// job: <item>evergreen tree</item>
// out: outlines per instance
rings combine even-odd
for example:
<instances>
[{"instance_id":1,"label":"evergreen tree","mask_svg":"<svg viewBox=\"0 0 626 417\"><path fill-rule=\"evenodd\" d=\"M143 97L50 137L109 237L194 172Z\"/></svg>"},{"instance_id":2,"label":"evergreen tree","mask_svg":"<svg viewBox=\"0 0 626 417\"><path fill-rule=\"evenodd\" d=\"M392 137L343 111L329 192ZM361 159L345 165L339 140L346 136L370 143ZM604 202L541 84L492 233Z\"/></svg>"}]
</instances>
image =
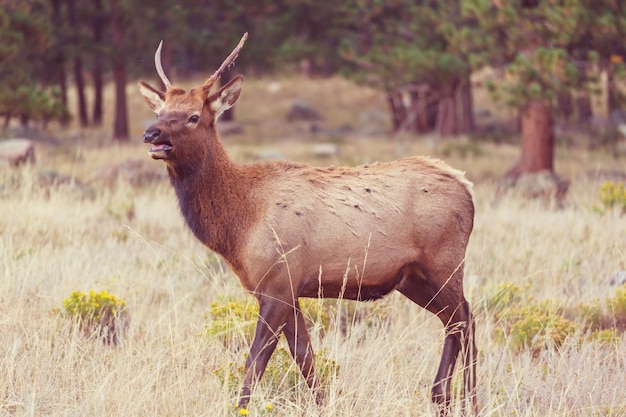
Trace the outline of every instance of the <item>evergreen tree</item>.
<instances>
[{"instance_id":1,"label":"evergreen tree","mask_svg":"<svg viewBox=\"0 0 626 417\"><path fill-rule=\"evenodd\" d=\"M0 11L0 80L0 114L4 119L4 125L7 126L11 118L17 118L25 125L32 120L45 124L52 120L65 120L68 115L59 90L55 86L57 80L51 78L48 68L54 60L51 39L52 24L50 19L51 13L48 3L42 0L5 0Z\"/></svg>"},{"instance_id":2,"label":"evergreen tree","mask_svg":"<svg viewBox=\"0 0 626 417\"><path fill-rule=\"evenodd\" d=\"M448 136L457 133L459 116L456 111L456 96L460 88L464 86L469 78L469 67L466 59L460 54L453 50L443 31L442 22L455 17L450 14L454 9L454 3L421 1L412 2L400 1L357 1L352 5L346 5L352 24L346 28L350 35L344 42L342 56L348 64L344 73L358 82L376 86L386 91L392 115L395 130L427 130L434 122L440 136Z\"/></svg>"},{"instance_id":3,"label":"evergreen tree","mask_svg":"<svg viewBox=\"0 0 626 417\"><path fill-rule=\"evenodd\" d=\"M486 65L502 69L505 75L504 79L493 80L488 86L496 97L520 111L521 145L521 156L518 164L510 170L509 175L514 178L524 174L545 170L552 171L555 134L555 113L559 108L566 116L569 97L588 98L593 89L594 74L598 73L598 57L616 56L616 36L623 17L607 18L623 8L613 1L600 2L584 0L491 1L481 0L462 0L462 13L478 22L477 36L485 40L481 48L475 48L471 58L477 66Z\"/></svg>"}]
</instances>

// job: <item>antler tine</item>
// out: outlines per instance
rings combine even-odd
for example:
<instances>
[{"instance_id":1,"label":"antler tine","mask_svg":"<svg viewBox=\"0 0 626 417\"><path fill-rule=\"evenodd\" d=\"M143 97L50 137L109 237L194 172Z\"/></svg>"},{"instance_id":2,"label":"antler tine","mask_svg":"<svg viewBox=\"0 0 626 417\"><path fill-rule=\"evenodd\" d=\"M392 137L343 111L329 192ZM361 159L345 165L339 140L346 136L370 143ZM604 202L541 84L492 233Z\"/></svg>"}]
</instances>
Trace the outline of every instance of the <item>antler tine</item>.
<instances>
[{"instance_id":1,"label":"antler tine","mask_svg":"<svg viewBox=\"0 0 626 417\"><path fill-rule=\"evenodd\" d=\"M167 89L169 89L172 85L170 81L165 74L165 73L162 66L161 59L161 52L163 41L161 40L155 54L155 64L157 72L162 81Z\"/></svg>"},{"instance_id":2,"label":"antler tine","mask_svg":"<svg viewBox=\"0 0 626 417\"><path fill-rule=\"evenodd\" d=\"M239 53L248 37L247 31L242 37L238 44L228 57L224 60L220 67L209 77L205 83L205 85L212 85L221 75L228 67L232 65L238 56Z\"/></svg>"}]
</instances>

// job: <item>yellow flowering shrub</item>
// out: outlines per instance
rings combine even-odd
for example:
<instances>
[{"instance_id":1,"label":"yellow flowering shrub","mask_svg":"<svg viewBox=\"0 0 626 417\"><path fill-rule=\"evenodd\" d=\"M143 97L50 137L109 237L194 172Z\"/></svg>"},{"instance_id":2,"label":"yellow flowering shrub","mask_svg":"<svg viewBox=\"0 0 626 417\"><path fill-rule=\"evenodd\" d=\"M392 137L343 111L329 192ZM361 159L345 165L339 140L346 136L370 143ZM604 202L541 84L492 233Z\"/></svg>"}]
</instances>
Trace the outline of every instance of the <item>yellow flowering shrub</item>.
<instances>
[{"instance_id":1,"label":"yellow flowering shrub","mask_svg":"<svg viewBox=\"0 0 626 417\"><path fill-rule=\"evenodd\" d=\"M626 187L623 182L616 183L612 181L605 181L600 187L599 194L599 198L605 209L608 210L614 208L614 207L620 209L622 214L626 214Z\"/></svg>"},{"instance_id":2,"label":"yellow flowering shrub","mask_svg":"<svg viewBox=\"0 0 626 417\"><path fill-rule=\"evenodd\" d=\"M504 312L520 301L522 292L519 286L509 282L503 282L494 287L488 289L489 294L484 298L483 307L487 314L499 317Z\"/></svg>"},{"instance_id":3,"label":"yellow flowering shrub","mask_svg":"<svg viewBox=\"0 0 626 417\"><path fill-rule=\"evenodd\" d=\"M495 323L494 340L499 343L508 343L516 350L529 349L535 354L546 348L560 348L568 337L576 336L575 343L582 343L592 341L603 343L615 342L626 329L626 283L615 290L615 295L604 300L593 299L585 303L568 305L559 300L549 299L538 301L523 293L515 284L503 283L490 290L483 302L484 311Z\"/></svg>"},{"instance_id":4,"label":"yellow flowering shrub","mask_svg":"<svg viewBox=\"0 0 626 417\"><path fill-rule=\"evenodd\" d=\"M87 293L77 291L73 291L68 298L63 300L63 306L65 313L71 317L76 319L79 326L87 335L95 335L100 338L107 344L112 343L117 345L127 328L129 318L125 301L106 291L97 292L91 290Z\"/></svg>"},{"instance_id":5,"label":"yellow flowering shrub","mask_svg":"<svg viewBox=\"0 0 626 417\"><path fill-rule=\"evenodd\" d=\"M587 341L596 341L605 344L617 344L620 340L620 334L618 329L612 328L608 328L606 329L601 329L595 330L589 333L586 338Z\"/></svg>"},{"instance_id":6,"label":"yellow flowering shrub","mask_svg":"<svg viewBox=\"0 0 626 417\"><path fill-rule=\"evenodd\" d=\"M240 348L250 342L253 338L258 316L258 303L250 297L244 300L237 300L227 299L211 302L210 307L210 313L211 321L205 330L205 335L209 338L214 338L221 341L227 346Z\"/></svg>"},{"instance_id":7,"label":"yellow flowering shrub","mask_svg":"<svg viewBox=\"0 0 626 417\"><path fill-rule=\"evenodd\" d=\"M205 330L206 337L216 338L232 348L240 347L252 341L255 330L259 312L258 303L251 296L244 299L235 299L225 298L211 303L209 313L212 320ZM300 303L303 314L310 325L319 325L325 330L330 324L329 308L322 302L316 299L301 299Z\"/></svg>"},{"instance_id":8,"label":"yellow flowering shrub","mask_svg":"<svg viewBox=\"0 0 626 417\"><path fill-rule=\"evenodd\" d=\"M284 397L290 392L294 392L294 388L300 384L305 384L304 379L288 349L283 347L278 347L274 352L267 366L260 383L272 388L268 391ZM329 385L339 372L340 366L333 360L328 357L328 352L325 348L314 354L316 375L322 387ZM237 366L232 362L229 363L212 371L223 385L227 385L230 390L235 391L239 389L243 380L244 372L244 364ZM271 411L274 406L270 404L265 407L267 411Z\"/></svg>"},{"instance_id":9,"label":"yellow flowering shrub","mask_svg":"<svg viewBox=\"0 0 626 417\"><path fill-rule=\"evenodd\" d=\"M544 348L555 347L557 348L562 346L568 336L572 335L577 331L578 327L575 323L558 314L541 312L540 310L536 310L536 306L530 306L522 317L513 323L510 329L510 337L511 343L514 348L529 348L535 353Z\"/></svg>"},{"instance_id":10,"label":"yellow flowering shrub","mask_svg":"<svg viewBox=\"0 0 626 417\"><path fill-rule=\"evenodd\" d=\"M207 326L204 333L207 338L221 341L227 348L235 350L247 349L253 338L258 318L258 304L252 297L241 300L233 299L224 299L211 303L210 310L211 323ZM304 381L298 368L288 349L279 346L273 354L267 366L261 384L267 384L282 393L292 391L295 386ZM326 327L330 321L329 314L324 303L313 299L301 299L300 303L304 315L308 322L313 320L315 324ZM315 365L316 373L321 385L326 385L335 377L339 370L339 366L333 360L328 358L326 349L315 353ZM228 386L230 390L236 391L242 382L244 373L244 364L237 366L231 362L213 371L222 383ZM272 411L273 405L266 406L265 412ZM243 410L247 409L239 409L240 414Z\"/></svg>"}]
</instances>

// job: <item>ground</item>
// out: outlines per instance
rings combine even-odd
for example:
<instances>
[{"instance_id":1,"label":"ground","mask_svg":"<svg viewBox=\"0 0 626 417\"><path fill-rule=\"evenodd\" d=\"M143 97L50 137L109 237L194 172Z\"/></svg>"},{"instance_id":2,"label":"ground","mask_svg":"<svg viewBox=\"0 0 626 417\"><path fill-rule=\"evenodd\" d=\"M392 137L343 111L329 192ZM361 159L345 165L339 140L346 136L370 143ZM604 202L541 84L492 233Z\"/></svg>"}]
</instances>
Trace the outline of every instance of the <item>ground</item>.
<instances>
[{"instance_id":1,"label":"ground","mask_svg":"<svg viewBox=\"0 0 626 417\"><path fill-rule=\"evenodd\" d=\"M139 135L151 116L134 88L130 87L133 142L121 145L110 142L105 131L57 131L63 145L37 144L37 165L0 172L0 335L0 416L68 416L239 415L230 405L237 401L238 387L217 374L227 365L242 366L247 346L230 346L206 336L206 329L212 321L210 302L222 299L247 299L237 280L220 259L198 244L183 224L172 189L166 180L136 187L125 179L110 187L88 182L99 169L134 158L149 158ZM295 77L275 85L269 80L248 80L236 112L245 133L223 138L233 158L244 163L268 152L316 164L355 164L415 154L439 156L462 171L475 183L476 223L467 253L465 291L477 317L477 344L479 348L478 402L484 416L617 416L626 414L626 392L623 388L626 340L622 333L607 343L572 333L559 348L520 347L499 330L498 320L484 307L502 283L517 285L527 299L548 300L569 308L614 296L618 286L610 277L626 269L626 217L615 209L605 210L598 195L602 183L625 174L625 162L600 149L591 153L582 147L557 147L555 171L572 181L566 202L560 210L547 209L543 204L511 197L494 201L496 182L518 157L518 147L456 138L443 143L431 137L372 135L359 131L361 113L365 110L384 113L384 97L338 79L305 82ZM397 294L365 307L365 320L355 314L349 329L332 315L328 330L313 329L313 346L340 366L336 377L329 380L324 416L434 415L429 392L439 359L444 336L439 321ZM107 290L126 301L130 317L128 332L120 346L110 347L79 332L62 310L62 303L74 290L86 291ZM314 415L319 412L304 384L285 387L280 378L268 377L257 390L250 407L250 415ZM354 129L348 134L312 134L306 125L290 126L283 121L292 100L304 98L326 115L323 128L334 129L348 123ZM74 182L52 187L39 184L39 170L53 170L85 183L88 193ZM337 143L339 152L335 155L313 158L313 147L320 142ZM455 416L461 413L458 401L461 380L454 380Z\"/></svg>"}]
</instances>

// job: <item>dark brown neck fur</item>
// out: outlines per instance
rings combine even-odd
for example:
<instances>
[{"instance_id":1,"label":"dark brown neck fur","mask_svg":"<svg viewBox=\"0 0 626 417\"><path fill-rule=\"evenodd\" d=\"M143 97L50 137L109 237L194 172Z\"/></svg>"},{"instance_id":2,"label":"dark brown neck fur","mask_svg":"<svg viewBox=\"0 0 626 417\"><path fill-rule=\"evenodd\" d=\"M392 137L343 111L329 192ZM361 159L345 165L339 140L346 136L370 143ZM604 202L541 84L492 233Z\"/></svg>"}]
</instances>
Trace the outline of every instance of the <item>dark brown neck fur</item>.
<instances>
[{"instance_id":1,"label":"dark brown neck fur","mask_svg":"<svg viewBox=\"0 0 626 417\"><path fill-rule=\"evenodd\" d=\"M237 272L241 267L239 250L244 246L242 240L246 234L245 232L255 223L260 214L260 208L251 193L252 181L245 168L234 163L228 156L213 126L206 141L211 145L205 154L185 164L168 164L168 174L179 200L181 212L191 230L200 241L214 251L222 255Z\"/></svg>"}]
</instances>

